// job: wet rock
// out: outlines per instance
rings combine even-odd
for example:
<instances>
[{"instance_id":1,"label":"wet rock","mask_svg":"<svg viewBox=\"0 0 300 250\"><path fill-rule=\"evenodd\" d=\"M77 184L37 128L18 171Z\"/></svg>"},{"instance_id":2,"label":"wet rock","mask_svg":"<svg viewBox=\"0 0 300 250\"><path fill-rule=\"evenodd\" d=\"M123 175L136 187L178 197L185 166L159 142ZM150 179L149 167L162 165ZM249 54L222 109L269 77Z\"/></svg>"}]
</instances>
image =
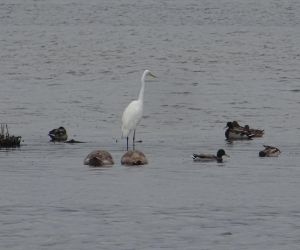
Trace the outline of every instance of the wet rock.
<instances>
[{"instance_id":1,"label":"wet rock","mask_svg":"<svg viewBox=\"0 0 300 250\"><path fill-rule=\"evenodd\" d=\"M103 167L112 166L114 163L113 159L110 153L104 150L94 150L96 151L92 151L84 160L84 164L87 165L95 167Z\"/></svg>"},{"instance_id":2,"label":"wet rock","mask_svg":"<svg viewBox=\"0 0 300 250\"><path fill-rule=\"evenodd\" d=\"M121 159L121 163L122 165L133 166L143 165L148 164L148 161L145 155L141 151L135 150L129 150L123 155Z\"/></svg>"}]
</instances>

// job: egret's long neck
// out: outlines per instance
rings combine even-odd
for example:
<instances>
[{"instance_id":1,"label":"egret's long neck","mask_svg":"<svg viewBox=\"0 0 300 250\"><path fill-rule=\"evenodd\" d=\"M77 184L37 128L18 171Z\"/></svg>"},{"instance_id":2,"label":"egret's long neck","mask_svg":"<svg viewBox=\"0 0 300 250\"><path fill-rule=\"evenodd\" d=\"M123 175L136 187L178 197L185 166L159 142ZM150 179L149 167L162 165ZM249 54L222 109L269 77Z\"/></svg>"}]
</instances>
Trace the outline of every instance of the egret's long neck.
<instances>
[{"instance_id":1,"label":"egret's long neck","mask_svg":"<svg viewBox=\"0 0 300 250\"><path fill-rule=\"evenodd\" d=\"M144 73L141 79L141 88L139 94L138 100L142 101L143 103L144 97L145 82L145 75L146 77L145 73Z\"/></svg>"}]
</instances>

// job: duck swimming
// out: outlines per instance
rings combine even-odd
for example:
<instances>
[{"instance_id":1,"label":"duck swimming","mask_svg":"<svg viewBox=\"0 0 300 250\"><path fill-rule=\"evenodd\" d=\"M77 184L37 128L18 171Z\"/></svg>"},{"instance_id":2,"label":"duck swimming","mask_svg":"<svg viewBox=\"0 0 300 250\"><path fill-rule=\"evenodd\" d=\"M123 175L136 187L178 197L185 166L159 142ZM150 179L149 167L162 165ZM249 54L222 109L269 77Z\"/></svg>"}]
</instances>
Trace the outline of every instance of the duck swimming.
<instances>
[{"instance_id":1,"label":"duck swimming","mask_svg":"<svg viewBox=\"0 0 300 250\"><path fill-rule=\"evenodd\" d=\"M259 152L259 156L262 157L275 157L280 156L278 155L282 152L276 147L267 145L262 145L266 148L265 149Z\"/></svg>"},{"instance_id":2,"label":"duck swimming","mask_svg":"<svg viewBox=\"0 0 300 250\"><path fill-rule=\"evenodd\" d=\"M263 137L264 133L264 130L258 129L254 129L249 127L249 125L245 125L244 127L240 125L239 124L237 121L233 121L232 124L234 128L243 130L248 132L254 135L252 136L255 137Z\"/></svg>"},{"instance_id":3,"label":"duck swimming","mask_svg":"<svg viewBox=\"0 0 300 250\"><path fill-rule=\"evenodd\" d=\"M66 129L63 127L59 127L59 128L51 130L48 134L53 142L62 142L66 141L68 137Z\"/></svg>"},{"instance_id":4,"label":"duck swimming","mask_svg":"<svg viewBox=\"0 0 300 250\"><path fill-rule=\"evenodd\" d=\"M234 123L232 122L227 122L227 129L225 132L225 136L227 140L249 140L253 138L254 136L254 134L249 131L246 130L242 128L234 126Z\"/></svg>"},{"instance_id":5,"label":"duck swimming","mask_svg":"<svg viewBox=\"0 0 300 250\"><path fill-rule=\"evenodd\" d=\"M202 162L211 161L218 161L216 162L221 163L223 162L223 158L221 157L225 156L229 157L229 155L227 155L224 149L220 149L217 151L217 155L209 154L193 154L193 156L192 156L194 161L204 161Z\"/></svg>"}]
</instances>

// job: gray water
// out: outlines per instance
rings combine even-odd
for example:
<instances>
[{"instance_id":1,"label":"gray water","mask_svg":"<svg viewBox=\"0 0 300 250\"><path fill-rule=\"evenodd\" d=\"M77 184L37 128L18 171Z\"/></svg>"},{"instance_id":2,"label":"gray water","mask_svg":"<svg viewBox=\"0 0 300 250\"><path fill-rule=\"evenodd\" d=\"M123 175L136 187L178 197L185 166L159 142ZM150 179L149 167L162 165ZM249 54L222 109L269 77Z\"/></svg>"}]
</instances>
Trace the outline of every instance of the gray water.
<instances>
[{"instance_id":1,"label":"gray water","mask_svg":"<svg viewBox=\"0 0 300 250\"><path fill-rule=\"evenodd\" d=\"M186 249L219 250L270 249L298 249L300 244L300 170L299 166L300 130L299 110L300 106L300 2L296 0L270 0L150 1L125 0L121 1L47 0L2 0L0 6L0 121L8 124L12 134L21 135L24 140L20 149L0 151L0 249ZM137 130L137 139L143 141L136 146L148 156L149 165L135 168L120 166L120 159L125 150L125 141L121 139L121 116L126 105L138 95L141 75L144 69L150 69L159 78L146 82L144 116ZM233 120L266 130L263 138L229 144L225 141L224 128L226 122ZM112 154L116 163L112 168L96 169L83 166L83 158L94 149L106 149ZM191 154L201 152L214 153L223 147L230 156L223 164L192 162ZM69 137L88 143L71 145L49 142L48 131L59 126L67 127ZM264 143L278 146L283 152L278 158L259 158L258 153Z\"/></svg>"}]
</instances>

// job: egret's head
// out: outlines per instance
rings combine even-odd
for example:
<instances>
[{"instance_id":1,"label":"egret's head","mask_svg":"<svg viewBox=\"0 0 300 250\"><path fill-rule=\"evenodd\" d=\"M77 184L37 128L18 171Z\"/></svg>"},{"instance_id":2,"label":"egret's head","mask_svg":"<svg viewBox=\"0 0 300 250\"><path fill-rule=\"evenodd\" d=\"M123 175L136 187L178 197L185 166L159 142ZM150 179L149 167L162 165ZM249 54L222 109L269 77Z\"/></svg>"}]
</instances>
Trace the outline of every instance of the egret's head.
<instances>
[{"instance_id":1,"label":"egret's head","mask_svg":"<svg viewBox=\"0 0 300 250\"><path fill-rule=\"evenodd\" d=\"M153 74L152 73L152 72L148 70L145 70L144 72L144 76L151 76L153 78L158 78Z\"/></svg>"}]
</instances>

